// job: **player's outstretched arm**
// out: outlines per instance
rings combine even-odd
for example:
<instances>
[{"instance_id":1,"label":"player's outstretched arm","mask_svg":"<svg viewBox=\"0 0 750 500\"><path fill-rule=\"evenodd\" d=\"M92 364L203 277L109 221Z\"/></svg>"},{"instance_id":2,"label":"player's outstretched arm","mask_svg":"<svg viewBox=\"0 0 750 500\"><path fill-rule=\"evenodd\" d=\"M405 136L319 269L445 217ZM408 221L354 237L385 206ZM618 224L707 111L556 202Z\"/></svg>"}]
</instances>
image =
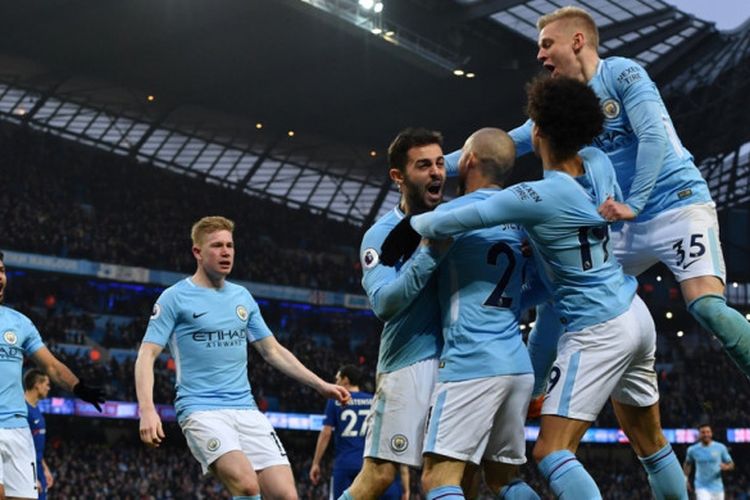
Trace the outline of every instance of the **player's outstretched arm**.
<instances>
[{"instance_id":1,"label":"player's outstretched arm","mask_svg":"<svg viewBox=\"0 0 750 500\"><path fill-rule=\"evenodd\" d=\"M102 411L101 404L105 402L104 394L100 389L88 386L73 373L66 365L61 362L51 353L47 347L42 347L32 354L32 358L35 362L50 378L54 383L74 393L78 398L91 404L100 412Z\"/></svg>"},{"instance_id":2,"label":"player's outstretched arm","mask_svg":"<svg viewBox=\"0 0 750 500\"><path fill-rule=\"evenodd\" d=\"M269 336L252 343L254 347L269 364L286 375L314 389L323 396L330 399L334 399L344 404L349 401L350 397L349 391L340 386L326 382L319 377L307 368L289 351L278 342L275 337Z\"/></svg>"},{"instance_id":3,"label":"player's outstretched arm","mask_svg":"<svg viewBox=\"0 0 750 500\"><path fill-rule=\"evenodd\" d=\"M317 485L319 483L321 476L320 467L320 463L325 452L329 444L332 433L332 427L328 425L324 425L319 434L316 444L316 446L309 475L311 481L313 485Z\"/></svg>"},{"instance_id":4,"label":"player's outstretched arm","mask_svg":"<svg viewBox=\"0 0 750 500\"><path fill-rule=\"evenodd\" d=\"M154 373L153 368L155 360L164 348L156 344L149 342L143 342L140 346L134 369L137 400L139 405L140 419L139 433L142 441L149 446L157 448L165 436L162 426L161 419L156 411L153 399Z\"/></svg>"}]
</instances>

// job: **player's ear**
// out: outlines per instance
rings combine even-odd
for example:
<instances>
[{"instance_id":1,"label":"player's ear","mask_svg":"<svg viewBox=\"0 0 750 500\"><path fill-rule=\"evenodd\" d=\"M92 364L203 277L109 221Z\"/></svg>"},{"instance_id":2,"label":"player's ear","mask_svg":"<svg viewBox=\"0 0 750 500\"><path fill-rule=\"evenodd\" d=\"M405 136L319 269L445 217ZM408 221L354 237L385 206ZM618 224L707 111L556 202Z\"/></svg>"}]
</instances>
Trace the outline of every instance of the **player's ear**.
<instances>
[{"instance_id":1,"label":"player's ear","mask_svg":"<svg viewBox=\"0 0 750 500\"><path fill-rule=\"evenodd\" d=\"M391 168L389 171L389 176L394 183L400 188L401 184L403 184L404 180L404 175L402 171L400 169L396 168Z\"/></svg>"},{"instance_id":2,"label":"player's ear","mask_svg":"<svg viewBox=\"0 0 750 500\"><path fill-rule=\"evenodd\" d=\"M585 44L585 33L578 31L573 36L573 51L578 54Z\"/></svg>"},{"instance_id":3,"label":"player's ear","mask_svg":"<svg viewBox=\"0 0 750 500\"><path fill-rule=\"evenodd\" d=\"M199 259L201 255L201 251L199 246L195 245L193 245L192 250L193 256L197 259Z\"/></svg>"}]
</instances>

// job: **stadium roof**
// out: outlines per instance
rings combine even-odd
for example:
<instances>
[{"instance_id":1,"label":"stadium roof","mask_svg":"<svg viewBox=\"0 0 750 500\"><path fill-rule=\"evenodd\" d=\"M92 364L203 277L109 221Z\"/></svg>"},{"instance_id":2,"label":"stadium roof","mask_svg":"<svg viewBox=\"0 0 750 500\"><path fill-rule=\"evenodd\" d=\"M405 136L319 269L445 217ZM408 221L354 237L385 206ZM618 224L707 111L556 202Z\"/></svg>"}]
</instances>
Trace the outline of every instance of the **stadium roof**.
<instances>
[{"instance_id":1,"label":"stadium roof","mask_svg":"<svg viewBox=\"0 0 750 500\"><path fill-rule=\"evenodd\" d=\"M563 6L572 5L583 7L592 14L600 30L601 55L606 56L614 54L635 59L645 67L679 49L681 53L704 36L714 32L712 24L695 18L659 0L588 0L576 1L542 0L523 1L507 0L455 0L466 7L466 19L487 18L516 32L535 43L537 39L536 20L541 16Z\"/></svg>"},{"instance_id":2,"label":"stadium roof","mask_svg":"<svg viewBox=\"0 0 750 500\"><path fill-rule=\"evenodd\" d=\"M0 113L2 117L245 192L365 225L393 204L398 196L385 177L385 146L398 130L408 125L425 125L444 131L448 149L458 147L465 136L481 125L512 127L522 120L523 84L537 71L534 21L539 15L564 4L556 1L466 0L403 0L386 3L382 15L372 18L353 0L288 0L266 1L224 0L220 5L199 0L148 0L51 3L45 0L5 3L0 9L5 23L0 39ZM721 47L726 42L712 26L657 0L590 0L573 2L591 11L600 25L603 51L637 58L665 82L690 64L683 56L701 46Z\"/></svg>"}]
</instances>

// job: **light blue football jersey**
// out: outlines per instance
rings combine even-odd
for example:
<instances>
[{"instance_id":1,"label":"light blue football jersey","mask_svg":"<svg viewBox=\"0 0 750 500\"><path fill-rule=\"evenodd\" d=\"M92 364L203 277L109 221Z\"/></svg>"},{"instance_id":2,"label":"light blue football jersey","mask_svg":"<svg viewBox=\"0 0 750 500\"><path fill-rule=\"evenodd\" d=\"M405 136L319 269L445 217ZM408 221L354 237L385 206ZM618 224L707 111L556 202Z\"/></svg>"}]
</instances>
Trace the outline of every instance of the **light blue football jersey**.
<instances>
[{"instance_id":1,"label":"light blue football jersey","mask_svg":"<svg viewBox=\"0 0 750 500\"><path fill-rule=\"evenodd\" d=\"M576 178L558 171L545 171L545 178L539 181L522 183L502 191L483 201L452 210L429 213L413 217L411 223L415 230L426 237L440 239L474 229L518 222L524 226L534 249L539 274L552 293L560 319L568 331L579 331L588 326L604 322L621 314L629 308L637 287L636 279L624 274L620 265L611 253L608 225L597 212L597 207L610 196L621 200L621 195L611 163L605 154L595 148L584 148L580 153L584 163L585 174Z\"/></svg>"},{"instance_id":2,"label":"light blue football jersey","mask_svg":"<svg viewBox=\"0 0 750 500\"><path fill-rule=\"evenodd\" d=\"M694 444L688 447L686 461L695 466L695 476L694 487L697 489L704 489L714 492L720 492L724 490L721 475L720 463L732 463L732 459L725 445L716 441L712 441L709 445L704 445L700 442Z\"/></svg>"},{"instance_id":3,"label":"light blue football jersey","mask_svg":"<svg viewBox=\"0 0 750 500\"><path fill-rule=\"evenodd\" d=\"M521 287L527 259L522 255L521 246L526 234L519 225L510 223L493 227L473 230L456 236L453 244L438 268L439 283L438 291L442 315L444 346L440 359L438 375L441 382L466 380L494 376L532 373L532 368L527 349L523 343L519 323L521 308ZM439 206L434 210L440 213L487 199L500 189L480 189Z\"/></svg>"},{"instance_id":4,"label":"light blue football jersey","mask_svg":"<svg viewBox=\"0 0 750 500\"><path fill-rule=\"evenodd\" d=\"M168 345L176 365L176 395L175 406L179 422L194 411L230 408L235 409L257 409L248 378L247 345L272 335L262 317L257 303L244 287L228 282L219 290L195 285L190 278L186 278L165 290L157 300L143 340L163 347Z\"/></svg>"},{"instance_id":5,"label":"light blue football jersey","mask_svg":"<svg viewBox=\"0 0 750 500\"><path fill-rule=\"evenodd\" d=\"M437 358L442 348L442 341L439 304L437 294L437 279L431 275L440 262L427 247L420 246L409 260L394 267L384 266L379 260L382 244L389 233L405 216L397 206L391 211L379 219L364 235L360 251L363 273L362 284L375 314L385 322L381 336L377 369L378 373L391 372L430 358Z\"/></svg>"},{"instance_id":6,"label":"light blue football jersey","mask_svg":"<svg viewBox=\"0 0 750 500\"><path fill-rule=\"evenodd\" d=\"M625 201L637 214L636 221L649 220L664 211L686 205L711 202L709 189L688 150L683 147L656 86L642 66L632 60L620 57L610 57L600 61L595 76L587 83L599 97L605 118L604 129L592 144L607 153L613 163ZM517 157L532 151L531 138L532 124L530 120L508 133L516 145Z\"/></svg>"},{"instance_id":7,"label":"light blue football jersey","mask_svg":"<svg viewBox=\"0 0 750 500\"><path fill-rule=\"evenodd\" d=\"M9 307L0 305L0 428L14 428L27 427L27 410L22 381L23 355L32 355L44 346L40 334L29 318Z\"/></svg>"}]
</instances>

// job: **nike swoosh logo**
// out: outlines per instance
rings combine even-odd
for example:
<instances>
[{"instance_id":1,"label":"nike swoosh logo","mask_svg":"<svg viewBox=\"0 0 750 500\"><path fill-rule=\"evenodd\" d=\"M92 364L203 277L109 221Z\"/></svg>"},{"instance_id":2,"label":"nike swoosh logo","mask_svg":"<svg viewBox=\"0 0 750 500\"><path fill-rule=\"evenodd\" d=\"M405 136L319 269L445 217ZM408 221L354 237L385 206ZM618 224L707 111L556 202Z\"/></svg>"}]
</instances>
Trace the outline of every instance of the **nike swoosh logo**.
<instances>
[{"instance_id":1,"label":"nike swoosh logo","mask_svg":"<svg viewBox=\"0 0 750 500\"><path fill-rule=\"evenodd\" d=\"M208 311L201 313L193 313L193 318L196 319L208 313Z\"/></svg>"},{"instance_id":2,"label":"nike swoosh logo","mask_svg":"<svg viewBox=\"0 0 750 500\"><path fill-rule=\"evenodd\" d=\"M683 265L683 270L685 270L690 266L695 263L699 261L701 259L696 259L692 261Z\"/></svg>"},{"instance_id":3,"label":"nike swoosh logo","mask_svg":"<svg viewBox=\"0 0 750 500\"><path fill-rule=\"evenodd\" d=\"M41 421L39 420L34 420L33 423L35 424L37 424Z\"/></svg>"}]
</instances>

